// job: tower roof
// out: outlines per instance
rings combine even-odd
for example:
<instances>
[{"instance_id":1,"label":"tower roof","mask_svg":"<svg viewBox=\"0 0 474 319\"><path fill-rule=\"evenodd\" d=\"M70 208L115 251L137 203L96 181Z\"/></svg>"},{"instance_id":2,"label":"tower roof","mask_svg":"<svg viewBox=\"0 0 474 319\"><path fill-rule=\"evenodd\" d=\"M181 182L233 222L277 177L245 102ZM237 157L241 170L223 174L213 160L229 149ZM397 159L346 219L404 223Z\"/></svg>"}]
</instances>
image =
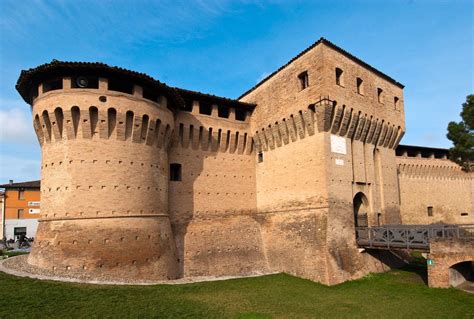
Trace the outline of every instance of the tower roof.
<instances>
[{"instance_id":1,"label":"tower roof","mask_svg":"<svg viewBox=\"0 0 474 319\"><path fill-rule=\"evenodd\" d=\"M163 92L163 94L168 96L177 108L184 108L184 98L193 98L201 100L208 100L217 104L226 105L248 109L252 109L255 105L238 101L236 100L184 89L172 87L146 74L130 70L115 66L110 66L104 63L98 62L81 62L52 60L50 63L43 64L27 70L22 70L19 78L17 81L16 88L22 97L28 104L32 103L30 91L32 87L36 86L43 81L52 77L83 75L95 75L103 77L117 77L128 78L132 82L155 91Z\"/></svg>"}]
</instances>

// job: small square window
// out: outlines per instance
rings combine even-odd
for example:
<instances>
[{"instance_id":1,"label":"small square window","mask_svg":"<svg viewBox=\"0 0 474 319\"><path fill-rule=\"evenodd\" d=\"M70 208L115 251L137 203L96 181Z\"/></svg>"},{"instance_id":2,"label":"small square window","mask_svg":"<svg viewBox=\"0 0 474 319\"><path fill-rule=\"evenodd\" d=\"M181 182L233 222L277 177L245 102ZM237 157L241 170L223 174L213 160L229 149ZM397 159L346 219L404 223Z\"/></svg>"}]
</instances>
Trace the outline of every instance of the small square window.
<instances>
[{"instance_id":1,"label":"small square window","mask_svg":"<svg viewBox=\"0 0 474 319\"><path fill-rule=\"evenodd\" d=\"M300 90L303 90L309 86L309 80L307 71L306 71L299 74L298 77L300 84Z\"/></svg>"},{"instance_id":2,"label":"small square window","mask_svg":"<svg viewBox=\"0 0 474 319\"><path fill-rule=\"evenodd\" d=\"M247 112L245 110L239 109L235 109L235 120L240 121L245 121L247 116Z\"/></svg>"},{"instance_id":3,"label":"small square window","mask_svg":"<svg viewBox=\"0 0 474 319\"><path fill-rule=\"evenodd\" d=\"M218 117L225 118L229 118L229 113L230 115L229 108L225 106L224 106L218 105Z\"/></svg>"},{"instance_id":4,"label":"small square window","mask_svg":"<svg viewBox=\"0 0 474 319\"><path fill-rule=\"evenodd\" d=\"M181 164L176 163L172 163L171 165L170 163L170 181L181 181L182 179L182 171Z\"/></svg>"},{"instance_id":5,"label":"small square window","mask_svg":"<svg viewBox=\"0 0 474 319\"><path fill-rule=\"evenodd\" d=\"M24 209L18 209L17 214L17 218L19 219L23 219L24 217Z\"/></svg>"},{"instance_id":6,"label":"small square window","mask_svg":"<svg viewBox=\"0 0 474 319\"><path fill-rule=\"evenodd\" d=\"M18 193L18 199L20 200L24 200L25 198L25 191L23 190L19 190Z\"/></svg>"},{"instance_id":7,"label":"small square window","mask_svg":"<svg viewBox=\"0 0 474 319\"><path fill-rule=\"evenodd\" d=\"M56 78L58 79L51 80L43 83L43 93L45 93L54 90L58 90L63 88L62 78Z\"/></svg>"},{"instance_id":8,"label":"small square window","mask_svg":"<svg viewBox=\"0 0 474 319\"><path fill-rule=\"evenodd\" d=\"M263 152L259 152L258 155L258 163L264 162L263 161Z\"/></svg>"},{"instance_id":9,"label":"small square window","mask_svg":"<svg viewBox=\"0 0 474 319\"><path fill-rule=\"evenodd\" d=\"M199 103L199 113L205 115L211 115L212 113L212 104L207 102L201 101Z\"/></svg>"},{"instance_id":10,"label":"small square window","mask_svg":"<svg viewBox=\"0 0 474 319\"><path fill-rule=\"evenodd\" d=\"M431 217L433 216L433 208L432 206L428 206L427 209L428 216Z\"/></svg>"}]
</instances>

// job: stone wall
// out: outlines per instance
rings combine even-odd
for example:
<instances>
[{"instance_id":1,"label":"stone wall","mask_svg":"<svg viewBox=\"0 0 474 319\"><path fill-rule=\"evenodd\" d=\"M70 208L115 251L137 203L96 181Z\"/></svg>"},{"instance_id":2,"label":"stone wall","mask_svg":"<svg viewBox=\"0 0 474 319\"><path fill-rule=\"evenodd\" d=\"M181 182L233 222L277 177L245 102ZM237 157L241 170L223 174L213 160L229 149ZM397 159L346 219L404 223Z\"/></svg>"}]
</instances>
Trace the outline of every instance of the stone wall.
<instances>
[{"instance_id":1,"label":"stone wall","mask_svg":"<svg viewBox=\"0 0 474 319\"><path fill-rule=\"evenodd\" d=\"M216 111L209 115L198 114L199 100L190 112L181 112L177 115L173 140L169 153L170 163L182 164L182 181L169 181L169 205L170 215L180 261L180 270L183 276L202 276L241 275L265 272L267 270L259 223L255 219L256 206L255 171L255 156L251 135L248 129L248 122L235 120L233 113L226 119L217 117Z\"/></svg>"},{"instance_id":2,"label":"stone wall","mask_svg":"<svg viewBox=\"0 0 474 319\"><path fill-rule=\"evenodd\" d=\"M428 283L430 287L447 288L453 285L459 284L461 280L455 274L453 270L457 264L464 262L474 262L474 239L463 238L465 239L440 239L430 242L430 252L428 256L432 263L428 265ZM471 272L470 275L474 276L472 268L467 270ZM473 280L474 278L465 278L468 279Z\"/></svg>"},{"instance_id":3,"label":"stone wall","mask_svg":"<svg viewBox=\"0 0 474 319\"><path fill-rule=\"evenodd\" d=\"M399 175L399 181L402 222L405 224L424 224L441 223L470 224L474 223L474 174L465 172L455 163L447 159L437 158L407 157L400 156L396 158ZM432 217L428 213L428 207L432 207Z\"/></svg>"},{"instance_id":4,"label":"stone wall","mask_svg":"<svg viewBox=\"0 0 474 319\"><path fill-rule=\"evenodd\" d=\"M257 206L259 214L264 212L268 216L278 216L285 232L270 233L267 249L268 262L272 270L284 271L329 284L333 284L362 276L369 272L387 269L382 261L366 253L359 253L355 241L353 197L361 191L368 199L370 223L376 223L376 216L386 222L400 222L396 167L394 150L404 133L404 121L402 88L385 80L331 48L321 45L307 51L243 97L242 101L258 104L251 118L251 127L255 135L255 149L263 154L263 163L257 163ZM304 72L308 73L309 86L303 90L297 77ZM336 85L335 72L336 67L344 68L344 82ZM355 91L356 77L364 77L364 95ZM384 98L380 103L375 97L376 87L384 87ZM285 237L285 245L274 254L270 247L281 246L280 239ZM343 150L335 150L333 139L343 146ZM393 102L395 95L398 99L397 108ZM269 233L263 228L264 234Z\"/></svg>"},{"instance_id":5,"label":"stone wall","mask_svg":"<svg viewBox=\"0 0 474 319\"><path fill-rule=\"evenodd\" d=\"M71 88L70 78L63 78L63 90L55 90L40 95L33 104L34 126L42 148L41 217L33 249L28 259L29 263L42 268L66 270L102 274L115 278L120 278L125 275L131 278L150 279L170 279L177 277L176 266L175 245L168 216L168 156L167 149L174 124L173 115L165 106L141 98L141 88L136 86L133 95L107 91L107 79L100 79L100 86L97 90Z\"/></svg>"}]
</instances>

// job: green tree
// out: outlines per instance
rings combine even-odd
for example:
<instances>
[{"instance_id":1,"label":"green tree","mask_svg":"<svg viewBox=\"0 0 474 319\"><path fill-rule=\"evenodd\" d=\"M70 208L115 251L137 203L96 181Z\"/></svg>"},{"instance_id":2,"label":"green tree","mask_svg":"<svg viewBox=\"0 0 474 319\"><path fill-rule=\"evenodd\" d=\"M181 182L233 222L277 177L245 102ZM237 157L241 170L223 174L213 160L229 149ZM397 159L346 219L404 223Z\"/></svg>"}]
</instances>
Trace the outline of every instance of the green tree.
<instances>
[{"instance_id":1,"label":"green tree","mask_svg":"<svg viewBox=\"0 0 474 319\"><path fill-rule=\"evenodd\" d=\"M460 123L453 122L448 123L448 131L447 138L452 141L454 146L450 150L450 159L462 166L467 171L474 171L474 94L466 96L466 102L462 104L462 110L460 114L462 119Z\"/></svg>"}]
</instances>

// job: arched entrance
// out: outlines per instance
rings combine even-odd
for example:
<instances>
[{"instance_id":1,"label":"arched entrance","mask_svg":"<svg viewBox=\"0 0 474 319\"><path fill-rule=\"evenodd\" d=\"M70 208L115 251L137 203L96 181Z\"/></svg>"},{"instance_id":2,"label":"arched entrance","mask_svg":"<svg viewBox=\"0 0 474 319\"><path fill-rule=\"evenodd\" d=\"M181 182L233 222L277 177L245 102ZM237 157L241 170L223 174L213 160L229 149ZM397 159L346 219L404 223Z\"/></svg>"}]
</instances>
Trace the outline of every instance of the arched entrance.
<instances>
[{"instance_id":1,"label":"arched entrance","mask_svg":"<svg viewBox=\"0 0 474 319\"><path fill-rule=\"evenodd\" d=\"M462 262L452 265L449 269L449 285L455 287L468 290L474 292L474 261L466 261Z\"/></svg>"},{"instance_id":2,"label":"arched entrance","mask_svg":"<svg viewBox=\"0 0 474 319\"><path fill-rule=\"evenodd\" d=\"M355 196L353 200L354 218L355 226L358 227L368 227L368 213L369 209L368 200L366 196L361 192L360 192L355 195Z\"/></svg>"},{"instance_id":3,"label":"arched entrance","mask_svg":"<svg viewBox=\"0 0 474 319\"><path fill-rule=\"evenodd\" d=\"M364 238L368 235L367 230L364 229L368 227L368 212L369 210L368 199L361 191L354 196L353 203L354 221L356 236L359 239Z\"/></svg>"}]
</instances>

